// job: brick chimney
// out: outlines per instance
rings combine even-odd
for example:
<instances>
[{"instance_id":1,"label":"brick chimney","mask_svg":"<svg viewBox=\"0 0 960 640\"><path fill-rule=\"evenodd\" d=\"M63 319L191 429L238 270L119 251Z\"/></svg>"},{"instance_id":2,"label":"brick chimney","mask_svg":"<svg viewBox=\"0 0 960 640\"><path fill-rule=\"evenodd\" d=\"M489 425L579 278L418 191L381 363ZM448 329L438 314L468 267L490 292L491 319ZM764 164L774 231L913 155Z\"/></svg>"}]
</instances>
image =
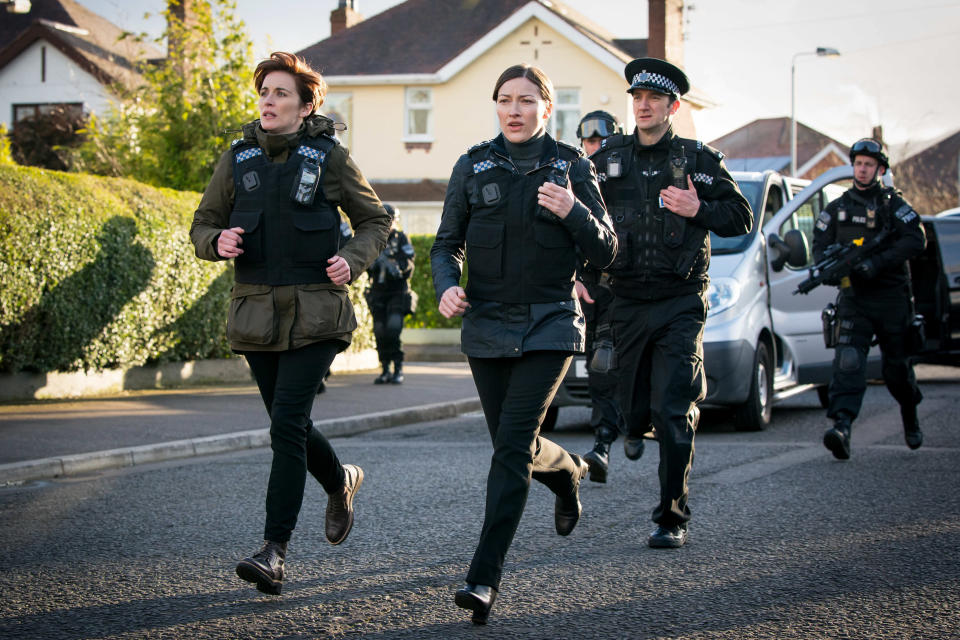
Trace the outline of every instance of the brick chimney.
<instances>
[{"instance_id":1,"label":"brick chimney","mask_svg":"<svg viewBox=\"0 0 960 640\"><path fill-rule=\"evenodd\" d=\"M330 16L331 32L331 36L354 26L365 19L358 11L358 0L338 0L338 8L332 11Z\"/></svg>"},{"instance_id":2,"label":"brick chimney","mask_svg":"<svg viewBox=\"0 0 960 640\"><path fill-rule=\"evenodd\" d=\"M684 0L648 0L648 41L647 46L648 56L660 58L682 67L684 59L684 51L683 40Z\"/></svg>"},{"instance_id":3,"label":"brick chimney","mask_svg":"<svg viewBox=\"0 0 960 640\"><path fill-rule=\"evenodd\" d=\"M876 140L883 144L883 130L882 125L876 125L872 129L871 137Z\"/></svg>"}]
</instances>

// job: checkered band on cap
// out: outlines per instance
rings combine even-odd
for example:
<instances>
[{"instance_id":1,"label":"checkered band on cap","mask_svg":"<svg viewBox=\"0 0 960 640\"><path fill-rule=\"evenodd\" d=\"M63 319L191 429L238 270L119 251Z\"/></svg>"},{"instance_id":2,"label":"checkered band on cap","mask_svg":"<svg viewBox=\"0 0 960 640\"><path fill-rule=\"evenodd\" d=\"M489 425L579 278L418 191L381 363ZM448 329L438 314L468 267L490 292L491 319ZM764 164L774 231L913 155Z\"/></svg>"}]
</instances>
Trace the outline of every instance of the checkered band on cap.
<instances>
[{"instance_id":1,"label":"checkered band on cap","mask_svg":"<svg viewBox=\"0 0 960 640\"><path fill-rule=\"evenodd\" d=\"M484 160L473 165L474 174L478 174L484 171L494 168L495 164L489 160Z\"/></svg>"},{"instance_id":2,"label":"checkered band on cap","mask_svg":"<svg viewBox=\"0 0 960 640\"><path fill-rule=\"evenodd\" d=\"M237 154L236 158L238 162L242 162L261 155L264 153L260 147L252 147L247 149L246 149Z\"/></svg>"},{"instance_id":3,"label":"checkered band on cap","mask_svg":"<svg viewBox=\"0 0 960 640\"><path fill-rule=\"evenodd\" d=\"M634 75L632 82L632 86L641 85L646 85L658 87L677 95L681 93L678 85L664 75L642 71Z\"/></svg>"},{"instance_id":4,"label":"checkered band on cap","mask_svg":"<svg viewBox=\"0 0 960 640\"><path fill-rule=\"evenodd\" d=\"M322 163L325 158L325 152L321 151L309 146L301 145L296 152L298 154L314 160L318 163Z\"/></svg>"},{"instance_id":5,"label":"checkered band on cap","mask_svg":"<svg viewBox=\"0 0 960 640\"><path fill-rule=\"evenodd\" d=\"M557 159L547 164L547 166L553 167L562 171L565 171L569 165L568 161L561 159Z\"/></svg>"}]
</instances>

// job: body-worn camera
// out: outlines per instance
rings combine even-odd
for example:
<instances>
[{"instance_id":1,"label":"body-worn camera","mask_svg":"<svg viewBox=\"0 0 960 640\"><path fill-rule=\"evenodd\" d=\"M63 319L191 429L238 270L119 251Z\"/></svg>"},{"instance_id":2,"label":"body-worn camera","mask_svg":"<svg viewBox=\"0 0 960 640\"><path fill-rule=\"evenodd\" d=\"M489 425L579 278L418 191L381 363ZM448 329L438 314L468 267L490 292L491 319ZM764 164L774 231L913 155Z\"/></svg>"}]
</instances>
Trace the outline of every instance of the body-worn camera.
<instances>
[{"instance_id":1,"label":"body-worn camera","mask_svg":"<svg viewBox=\"0 0 960 640\"><path fill-rule=\"evenodd\" d=\"M538 206L535 214L538 219L557 224L561 223L561 219L549 210L542 206ZM557 185L561 187L566 188L568 181L567 176L556 172L552 172L547 174L545 181Z\"/></svg>"}]
</instances>

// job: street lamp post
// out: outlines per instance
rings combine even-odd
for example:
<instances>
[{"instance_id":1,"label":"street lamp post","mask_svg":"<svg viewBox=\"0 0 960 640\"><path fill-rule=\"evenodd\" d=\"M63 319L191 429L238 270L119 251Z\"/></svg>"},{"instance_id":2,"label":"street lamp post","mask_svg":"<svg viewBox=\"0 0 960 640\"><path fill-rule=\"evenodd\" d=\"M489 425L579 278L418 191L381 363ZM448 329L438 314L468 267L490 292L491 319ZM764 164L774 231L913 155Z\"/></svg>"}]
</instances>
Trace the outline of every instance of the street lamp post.
<instances>
[{"instance_id":1,"label":"street lamp post","mask_svg":"<svg viewBox=\"0 0 960 640\"><path fill-rule=\"evenodd\" d=\"M795 75L796 61L798 57L808 55L815 55L821 57L835 57L841 54L836 48L819 47L814 51L800 52L793 55L791 63L791 150L790 173L791 177L796 177L797 165L797 128L795 112L795 104L796 84Z\"/></svg>"}]
</instances>

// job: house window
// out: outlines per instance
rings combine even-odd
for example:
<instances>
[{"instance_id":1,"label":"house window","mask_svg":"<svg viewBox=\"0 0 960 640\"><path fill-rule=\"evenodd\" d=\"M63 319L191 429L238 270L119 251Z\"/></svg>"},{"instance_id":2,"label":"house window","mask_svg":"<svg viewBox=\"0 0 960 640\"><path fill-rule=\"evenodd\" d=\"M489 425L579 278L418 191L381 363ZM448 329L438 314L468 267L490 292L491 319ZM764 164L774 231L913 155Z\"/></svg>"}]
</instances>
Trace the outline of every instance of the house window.
<instances>
[{"instance_id":1,"label":"house window","mask_svg":"<svg viewBox=\"0 0 960 640\"><path fill-rule=\"evenodd\" d=\"M83 107L82 103L32 103L30 104L15 104L12 106L13 114L12 120L14 125L18 122L31 118L35 118L48 113L59 107L63 108L71 115L82 116L83 112Z\"/></svg>"},{"instance_id":2,"label":"house window","mask_svg":"<svg viewBox=\"0 0 960 640\"><path fill-rule=\"evenodd\" d=\"M432 125L432 89L425 87L407 87L405 93L404 140L410 142L429 142L433 140Z\"/></svg>"},{"instance_id":3,"label":"house window","mask_svg":"<svg viewBox=\"0 0 960 640\"><path fill-rule=\"evenodd\" d=\"M344 130L336 130L336 136L341 143L349 149L353 148L351 127L353 122L352 113L352 93L346 92L335 92L327 94L322 108L324 115L330 118L336 123L343 123L348 127Z\"/></svg>"},{"instance_id":4,"label":"house window","mask_svg":"<svg viewBox=\"0 0 960 640\"><path fill-rule=\"evenodd\" d=\"M576 133L581 116L580 105L580 90L575 88L557 89L553 115L550 121L550 133L555 139L564 141L572 145L580 145Z\"/></svg>"}]
</instances>

